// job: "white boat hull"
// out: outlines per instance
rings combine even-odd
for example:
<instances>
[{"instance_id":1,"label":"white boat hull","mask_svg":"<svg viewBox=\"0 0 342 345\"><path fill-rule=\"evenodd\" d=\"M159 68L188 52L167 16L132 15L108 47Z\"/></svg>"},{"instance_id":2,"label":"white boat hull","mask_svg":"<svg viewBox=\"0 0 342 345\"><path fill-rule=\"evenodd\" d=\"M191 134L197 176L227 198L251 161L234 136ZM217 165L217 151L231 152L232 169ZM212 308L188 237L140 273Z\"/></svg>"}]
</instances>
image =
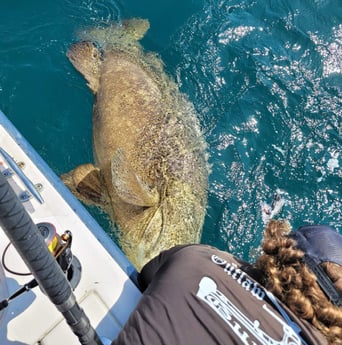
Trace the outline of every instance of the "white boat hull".
<instances>
[{"instance_id":1,"label":"white boat hull","mask_svg":"<svg viewBox=\"0 0 342 345\"><path fill-rule=\"evenodd\" d=\"M27 195L31 196L28 201L22 202L35 223L45 222L52 223L60 235L69 229L73 235L72 252L82 264L81 280L74 292L78 302L85 312L99 336L114 339L126 321L139 299L141 294L133 282L136 271L117 246L74 197L51 170L0 111L0 145L15 161L24 163L23 172L34 185L41 184L42 189L39 193L44 201L42 204L27 191L27 187L15 173L7 179L18 195ZM69 328L62 316L37 286L32 290L24 293L10 302L8 307L0 312L0 345L58 345L62 344L75 345L79 344L78 339ZM31 280L33 276L20 276L2 269L0 265L0 300L5 299L23 285ZM4 258L5 265L13 271L23 273L27 272L27 268L13 246L9 246ZM0 228L0 254L4 253L6 247L9 241L4 232ZM0 154L0 171L13 171L7 161Z\"/></svg>"}]
</instances>

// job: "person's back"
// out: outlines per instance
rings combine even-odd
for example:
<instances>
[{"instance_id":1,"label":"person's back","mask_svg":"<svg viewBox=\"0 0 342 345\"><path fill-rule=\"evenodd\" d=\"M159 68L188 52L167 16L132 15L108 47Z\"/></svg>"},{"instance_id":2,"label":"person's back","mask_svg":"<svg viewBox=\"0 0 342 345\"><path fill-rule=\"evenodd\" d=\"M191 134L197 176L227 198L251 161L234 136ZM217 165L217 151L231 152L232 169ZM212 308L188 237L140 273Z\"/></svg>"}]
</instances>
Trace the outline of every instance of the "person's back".
<instances>
[{"instance_id":1,"label":"person's back","mask_svg":"<svg viewBox=\"0 0 342 345\"><path fill-rule=\"evenodd\" d=\"M230 254L205 245L192 245L176 247L164 252L145 266L140 275L140 282L144 293L140 302L123 330L112 344L117 345L137 345L142 344L157 345L161 344L176 345L196 345L200 344L211 345L246 344L300 344L321 345L328 344L323 335L310 324L298 318L280 302L272 302L264 288L248 274L254 271L252 267L239 261ZM287 315L299 326L300 335L291 327L286 320ZM277 303L281 306L279 311L277 307Z\"/></svg>"}]
</instances>

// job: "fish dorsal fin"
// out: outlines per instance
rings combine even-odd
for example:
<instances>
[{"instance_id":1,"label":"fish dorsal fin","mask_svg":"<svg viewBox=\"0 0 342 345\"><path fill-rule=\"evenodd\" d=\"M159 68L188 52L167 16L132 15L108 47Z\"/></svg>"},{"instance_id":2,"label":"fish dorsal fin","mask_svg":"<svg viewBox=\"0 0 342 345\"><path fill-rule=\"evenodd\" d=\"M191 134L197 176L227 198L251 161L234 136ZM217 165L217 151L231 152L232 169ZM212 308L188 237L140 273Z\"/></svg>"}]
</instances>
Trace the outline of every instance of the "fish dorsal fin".
<instances>
[{"instance_id":1,"label":"fish dorsal fin","mask_svg":"<svg viewBox=\"0 0 342 345\"><path fill-rule=\"evenodd\" d=\"M139 18L133 18L125 20L119 22L115 22L106 27L99 27L99 26L84 30L78 33L78 37L83 41L90 42L95 42L104 51L120 49L119 50L129 50L133 47L137 47L138 41L142 39L150 27L150 24L148 20Z\"/></svg>"},{"instance_id":2,"label":"fish dorsal fin","mask_svg":"<svg viewBox=\"0 0 342 345\"><path fill-rule=\"evenodd\" d=\"M123 20L122 23L122 27L126 35L128 35L133 39L138 41L138 40L142 39L148 30L150 26L149 21L145 19L137 18L130 18L132 19Z\"/></svg>"},{"instance_id":3,"label":"fish dorsal fin","mask_svg":"<svg viewBox=\"0 0 342 345\"><path fill-rule=\"evenodd\" d=\"M98 91L99 83L99 75L100 69L102 62L102 55L100 51L92 42L88 41L84 41L73 44L67 52L67 56L75 68L84 76L88 83L89 88L95 93Z\"/></svg>"},{"instance_id":4,"label":"fish dorsal fin","mask_svg":"<svg viewBox=\"0 0 342 345\"><path fill-rule=\"evenodd\" d=\"M111 166L112 176L112 181L114 188L121 199L127 203L138 206L149 207L157 205L159 201L159 195L156 189L150 189L133 170L124 153L122 149L118 148L116 151L112 160Z\"/></svg>"}]
</instances>

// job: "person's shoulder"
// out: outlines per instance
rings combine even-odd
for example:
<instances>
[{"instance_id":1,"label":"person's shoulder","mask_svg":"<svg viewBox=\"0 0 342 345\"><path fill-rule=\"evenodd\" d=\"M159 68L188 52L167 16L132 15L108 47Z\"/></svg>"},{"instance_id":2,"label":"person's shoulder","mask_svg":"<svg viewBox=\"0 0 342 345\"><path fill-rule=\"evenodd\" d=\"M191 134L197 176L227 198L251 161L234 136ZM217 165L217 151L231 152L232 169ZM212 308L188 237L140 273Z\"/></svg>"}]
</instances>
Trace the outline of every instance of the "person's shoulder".
<instances>
[{"instance_id":1,"label":"person's shoulder","mask_svg":"<svg viewBox=\"0 0 342 345\"><path fill-rule=\"evenodd\" d=\"M216 255L228 260L236 260L231 254L220 250L212 246L204 244L188 244L186 245L178 245L163 251L144 266L138 277L140 287L143 291L155 275L162 270L162 272L171 267L175 268L181 266L183 269L188 266L199 264L203 264L204 260L210 259Z\"/></svg>"},{"instance_id":2,"label":"person's shoulder","mask_svg":"<svg viewBox=\"0 0 342 345\"><path fill-rule=\"evenodd\" d=\"M190 255L193 257L201 256L203 255L207 257L209 255L215 255L220 256L226 258L235 258L231 253L219 249L210 245L204 244L191 244L187 245L182 245L176 246L172 248L161 253L160 256L166 258L170 258L171 256L175 257L176 256L185 256Z\"/></svg>"},{"instance_id":3,"label":"person's shoulder","mask_svg":"<svg viewBox=\"0 0 342 345\"><path fill-rule=\"evenodd\" d=\"M241 261L233 255L231 253L217 249L217 248L210 245L202 244L192 244L194 245L189 245L178 247L173 250L169 252L164 253L163 261L172 266L180 265L184 268L191 266L205 265L211 262L217 263L218 261L225 262L231 262L239 266L241 265Z\"/></svg>"}]
</instances>

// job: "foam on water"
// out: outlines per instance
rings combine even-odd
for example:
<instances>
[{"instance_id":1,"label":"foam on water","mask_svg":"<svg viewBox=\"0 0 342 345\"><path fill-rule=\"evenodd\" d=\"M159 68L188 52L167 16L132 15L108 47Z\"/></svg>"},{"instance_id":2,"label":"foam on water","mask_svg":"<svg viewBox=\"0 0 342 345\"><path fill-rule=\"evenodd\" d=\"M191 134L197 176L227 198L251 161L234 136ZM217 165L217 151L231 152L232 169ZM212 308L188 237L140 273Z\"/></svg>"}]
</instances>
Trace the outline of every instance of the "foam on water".
<instances>
[{"instance_id":1,"label":"foam on water","mask_svg":"<svg viewBox=\"0 0 342 345\"><path fill-rule=\"evenodd\" d=\"M336 24L341 18L333 11L338 2L328 1L311 4L300 1L279 3L246 1L207 1L203 11L192 17L175 39L177 53L183 55L176 72L184 90L190 93L203 117L202 121L206 127L213 169L210 187L210 203L203 241L219 245L247 258L250 248L257 246L261 236L263 224L263 213L260 205L269 205L276 190L280 188L286 202L279 216L289 219L295 227L307 222L328 223L340 229L341 211L342 172L340 167L341 137L341 26Z\"/></svg>"}]
</instances>

